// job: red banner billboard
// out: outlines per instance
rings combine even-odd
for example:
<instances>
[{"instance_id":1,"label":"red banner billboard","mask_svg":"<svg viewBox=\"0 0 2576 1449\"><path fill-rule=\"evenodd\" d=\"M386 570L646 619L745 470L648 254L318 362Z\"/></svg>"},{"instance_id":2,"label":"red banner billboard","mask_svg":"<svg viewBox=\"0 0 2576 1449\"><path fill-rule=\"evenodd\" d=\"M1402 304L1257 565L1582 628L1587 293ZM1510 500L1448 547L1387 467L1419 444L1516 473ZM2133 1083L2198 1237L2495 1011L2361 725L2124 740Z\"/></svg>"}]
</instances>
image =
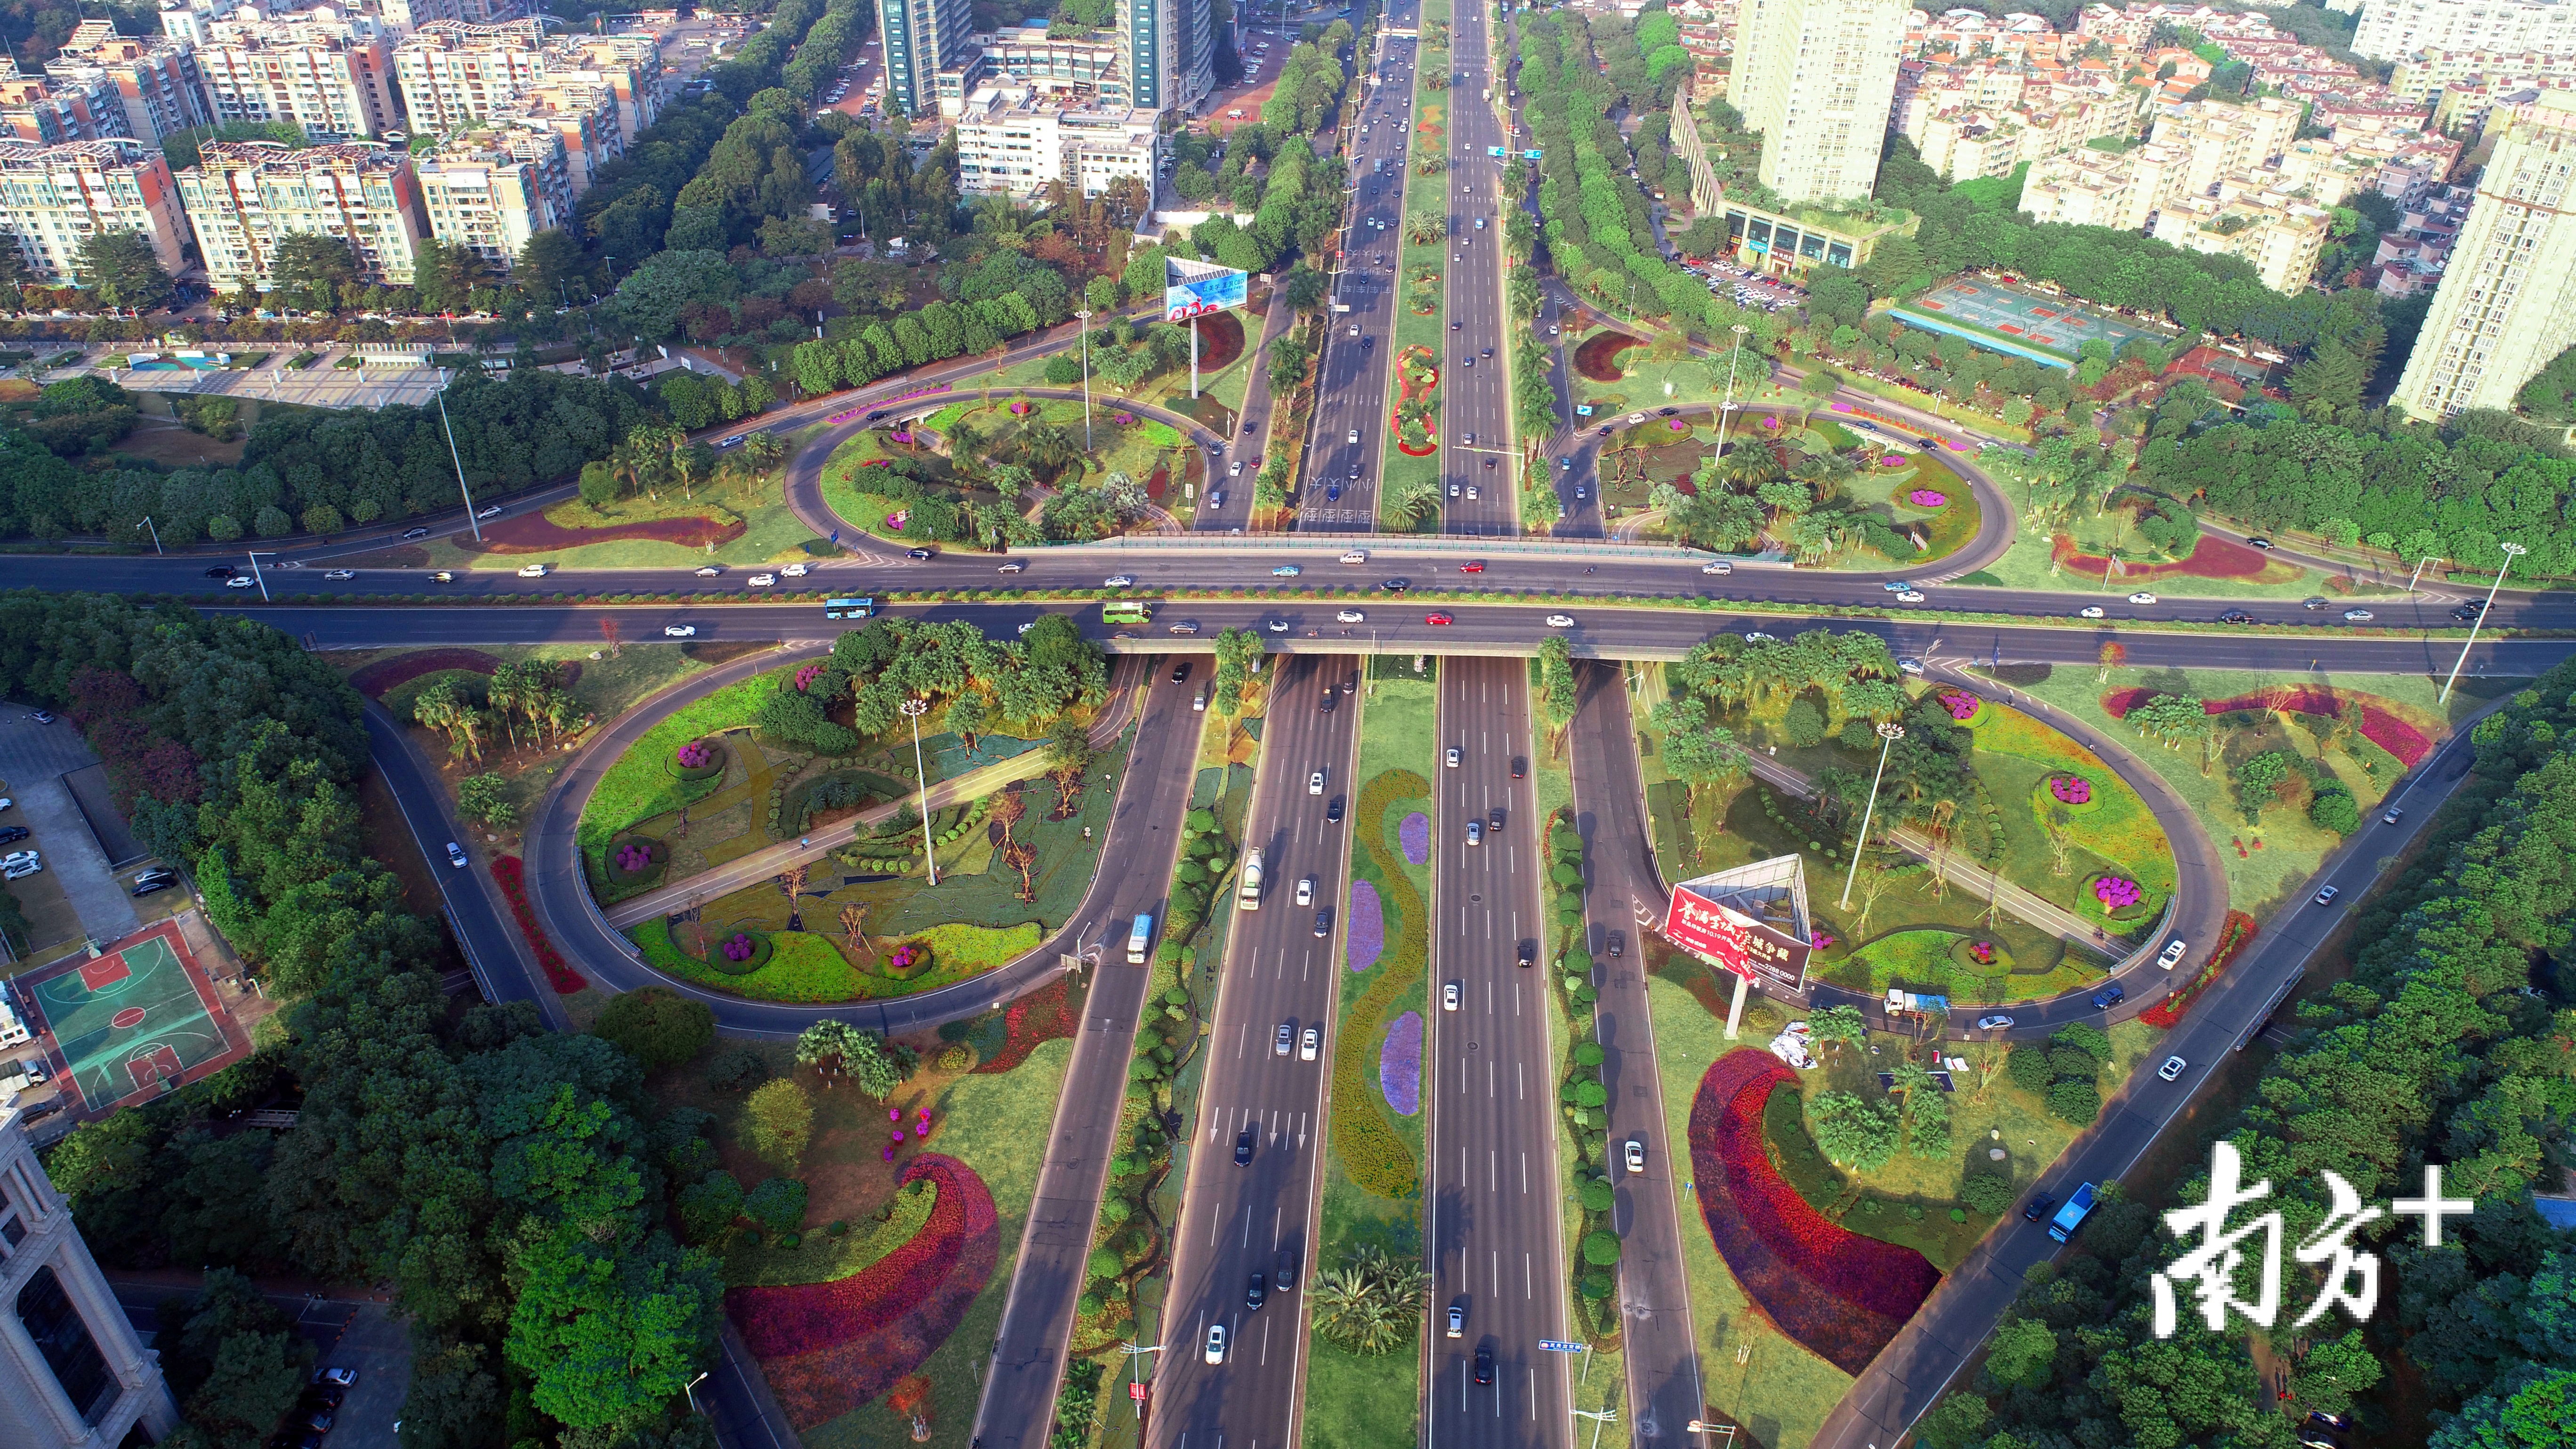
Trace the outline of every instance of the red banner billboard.
<instances>
[{"instance_id":1,"label":"red banner billboard","mask_svg":"<svg viewBox=\"0 0 2576 1449\"><path fill-rule=\"evenodd\" d=\"M1672 943L1703 958L1714 966L1749 981L1768 979L1793 992L1802 992L1810 946L1737 911L1682 887L1673 891L1663 932Z\"/></svg>"}]
</instances>

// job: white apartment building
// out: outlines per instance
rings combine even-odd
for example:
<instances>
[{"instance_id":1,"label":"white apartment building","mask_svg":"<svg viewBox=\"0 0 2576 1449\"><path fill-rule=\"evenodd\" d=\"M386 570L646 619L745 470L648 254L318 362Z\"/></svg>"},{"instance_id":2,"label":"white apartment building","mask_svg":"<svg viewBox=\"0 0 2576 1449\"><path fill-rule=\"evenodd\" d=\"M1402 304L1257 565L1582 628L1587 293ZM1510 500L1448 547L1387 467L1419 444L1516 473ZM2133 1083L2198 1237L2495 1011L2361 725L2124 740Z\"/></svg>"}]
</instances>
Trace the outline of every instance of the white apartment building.
<instances>
[{"instance_id":1,"label":"white apartment building","mask_svg":"<svg viewBox=\"0 0 2576 1449\"><path fill-rule=\"evenodd\" d=\"M1084 197L1100 195L1122 176L1153 183L1161 142L1152 111L1140 109L1082 109L1039 102L1025 88L986 86L968 98L955 126L962 191L969 194L1000 194L1025 198L1060 180L1078 185Z\"/></svg>"},{"instance_id":2,"label":"white apartment building","mask_svg":"<svg viewBox=\"0 0 2576 1449\"><path fill-rule=\"evenodd\" d=\"M124 136L129 133L126 111L116 87L103 71L91 70L82 80L73 81L49 75L20 74L13 60L0 53L0 136L42 145Z\"/></svg>"},{"instance_id":3,"label":"white apartment building","mask_svg":"<svg viewBox=\"0 0 2576 1449\"><path fill-rule=\"evenodd\" d=\"M488 25L443 21L427 24L393 48L392 69L414 132L439 133L489 121L538 90L569 85L596 87L614 99L619 153L661 114L659 38L641 34L545 38L539 21L527 20ZM588 109L587 101L560 90L542 102L549 110Z\"/></svg>"},{"instance_id":4,"label":"white apartment building","mask_svg":"<svg viewBox=\"0 0 2576 1449\"><path fill-rule=\"evenodd\" d=\"M24 1109L0 1106L0 1302L8 1310L0 1313L0 1442L18 1449L113 1449L125 1443L161 1440L178 1428L179 1417L155 1353L144 1348L82 1238L69 1205L48 1178L27 1134Z\"/></svg>"},{"instance_id":5,"label":"white apartment building","mask_svg":"<svg viewBox=\"0 0 2576 1449\"><path fill-rule=\"evenodd\" d=\"M571 194L576 199L588 190L598 169L627 151L621 123L621 109L613 92L601 84L563 79L532 86L508 104L495 108L490 118L495 124L536 126L552 131L564 145Z\"/></svg>"},{"instance_id":6,"label":"white apartment building","mask_svg":"<svg viewBox=\"0 0 2576 1449\"><path fill-rule=\"evenodd\" d=\"M461 134L413 160L431 236L444 244L470 246L499 272L506 274L531 237L541 231L563 227L572 221L574 196L564 144L552 129L520 124Z\"/></svg>"},{"instance_id":7,"label":"white apartment building","mask_svg":"<svg viewBox=\"0 0 2576 1449\"><path fill-rule=\"evenodd\" d=\"M136 38L119 35L110 20L91 20L78 25L45 70L47 75L84 89L112 88L125 110L124 134L155 144L175 131L212 124L192 45L163 36Z\"/></svg>"},{"instance_id":8,"label":"white apartment building","mask_svg":"<svg viewBox=\"0 0 2576 1449\"><path fill-rule=\"evenodd\" d=\"M941 68L936 79L939 113L952 117L962 114L965 100L987 80L996 85L1019 87L1075 105L1115 105L1124 101L1124 90L1116 74L1118 50L1113 41L1050 37L1045 25L1029 25L972 36L964 61ZM1114 87L1120 93L1114 98L1105 92Z\"/></svg>"},{"instance_id":9,"label":"white apartment building","mask_svg":"<svg viewBox=\"0 0 2576 1449\"><path fill-rule=\"evenodd\" d=\"M330 234L347 240L365 280L395 286L411 285L419 246L428 234L417 177L410 159L400 152L362 143L331 144L295 150L268 142L215 142L201 147L201 163L176 175L182 206L195 233L202 262L217 288L233 291L246 279L265 291L274 285L274 252L278 241L293 234Z\"/></svg>"},{"instance_id":10,"label":"white apartment building","mask_svg":"<svg viewBox=\"0 0 2576 1449\"><path fill-rule=\"evenodd\" d=\"M96 233L135 232L142 234L166 272L181 271L186 230L180 200L167 161L157 147L122 138L38 145L0 140L0 232L14 239L22 259L36 275L50 282L78 283L76 252L81 239Z\"/></svg>"},{"instance_id":11,"label":"white apartment building","mask_svg":"<svg viewBox=\"0 0 2576 1449\"><path fill-rule=\"evenodd\" d=\"M2473 408L2508 408L2522 386L2576 339L2576 218L2568 215L2570 172L2576 169L2576 93L2549 90L2500 133L2393 401L2415 418L2439 419Z\"/></svg>"},{"instance_id":12,"label":"white apartment building","mask_svg":"<svg viewBox=\"0 0 2576 1449\"><path fill-rule=\"evenodd\" d=\"M2188 195L2169 199L2159 211L2152 235L2183 250L2239 257L2249 263L2266 286L2277 292L2295 293L2313 278L2332 217L2328 210L2280 191L2240 191L2225 199Z\"/></svg>"},{"instance_id":13,"label":"white apartment building","mask_svg":"<svg viewBox=\"0 0 2576 1449\"><path fill-rule=\"evenodd\" d=\"M288 122L316 140L346 140L373 137L400 126L392 79L390 42L374 19L344 16L328 5L264 19L248 8L202 27L207 39L197 50L197 66L210 111L218 124Z\"/></svg>"},{"instance_id":14,"label":"white apartment building","mask_svg":"<svg viewBox=\"0 0 2576 1449\"><path fill-rule=\"evenodd\" d=\"M1902 0L1745 0L1732 81L1733 103L1764 140L1758 179L1791 203L1865 197L1872 189L1891 110L1909 13Z\"/></svg>"},{"instance_id":15,"label":"white apartment building","mask_svg":"<svg viewBox=\"0 0 2576 1449\"><path fill-rule=\"evenodd\" d=\"M2364 0L2351 50L2374 59L2396 61L2429 49L2449 51L2534 51L2557 55L2576 53L2576 4L2566 0Z\"/></svg>"},{"instance_id":16,"label":"white apartment building","mask_svg":"<svg viewBox=\"0 0 2576 1449\"><path fill-rule=\"evenodd\" d=\"M2388 89L2397 96L2421 104L2437 103L2443 90L2456 83L2487 77L2512 77L2534 82L2576 83L2576 50L2551 53L2525 49L2510 51L2468 51L2429 47L2396 62Z\"/></svg>"},{"instance_id":17,"label":"white apartment building","mask_svg":"<svg viewBox=\"0 0 2576 1449\"><path fill-rule=\"evenodd\" d=\"M2149 91L2106 75L2069 81L2043 79L2021 69L1979 64L1956 66L1925 64L1916 86L1899 107L1897 126L1915 146L1925 164L1949 180L2008 174L2016 165L2067 152L2097 138L2129 136L2137 129Z\"/></svg>"}]
</instances>

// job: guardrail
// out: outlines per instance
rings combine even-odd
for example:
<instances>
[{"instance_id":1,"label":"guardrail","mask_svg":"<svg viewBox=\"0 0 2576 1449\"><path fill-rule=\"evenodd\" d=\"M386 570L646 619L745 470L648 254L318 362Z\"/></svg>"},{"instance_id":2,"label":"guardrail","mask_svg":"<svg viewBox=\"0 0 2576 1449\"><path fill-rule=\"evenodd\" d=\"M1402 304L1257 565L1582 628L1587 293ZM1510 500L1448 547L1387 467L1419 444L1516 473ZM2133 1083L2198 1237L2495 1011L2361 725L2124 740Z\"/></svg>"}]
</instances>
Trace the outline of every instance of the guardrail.
<instances>
[{"instance_id":1,"label":"guardrail","mask_svg":"<svg viewBox=\"0 0 2576 1449\"><path fill-rule=\"evenodd\" d=\"M452 937L466 961L482 1000L487 1003L497 1002L492 983L467 934L463 930L451 903L446 900L442 889L442 910L447 918Z\"/></svg>"}]
</instances>

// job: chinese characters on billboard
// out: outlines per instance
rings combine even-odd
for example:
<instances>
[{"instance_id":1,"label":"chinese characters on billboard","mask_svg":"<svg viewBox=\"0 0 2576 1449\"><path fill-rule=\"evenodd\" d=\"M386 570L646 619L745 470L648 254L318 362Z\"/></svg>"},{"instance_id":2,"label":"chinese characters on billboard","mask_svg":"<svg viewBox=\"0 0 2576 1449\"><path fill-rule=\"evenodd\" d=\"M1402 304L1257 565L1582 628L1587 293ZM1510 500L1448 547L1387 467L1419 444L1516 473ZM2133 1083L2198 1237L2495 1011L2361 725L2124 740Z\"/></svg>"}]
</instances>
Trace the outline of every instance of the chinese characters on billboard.
<instances>
[{"instance_id":1,"label":"chinese characters on billboard","mask_svg":"<svg viewBox=\"0 0 2576 1449\"><path fill-rule=\"evenodd\" d=\"M1682 886L1673 891L1663 932L1676 945L1745 980L1766 981L1792 993L1803 992L1810 945Z\"/></svg>"}]
</instances>

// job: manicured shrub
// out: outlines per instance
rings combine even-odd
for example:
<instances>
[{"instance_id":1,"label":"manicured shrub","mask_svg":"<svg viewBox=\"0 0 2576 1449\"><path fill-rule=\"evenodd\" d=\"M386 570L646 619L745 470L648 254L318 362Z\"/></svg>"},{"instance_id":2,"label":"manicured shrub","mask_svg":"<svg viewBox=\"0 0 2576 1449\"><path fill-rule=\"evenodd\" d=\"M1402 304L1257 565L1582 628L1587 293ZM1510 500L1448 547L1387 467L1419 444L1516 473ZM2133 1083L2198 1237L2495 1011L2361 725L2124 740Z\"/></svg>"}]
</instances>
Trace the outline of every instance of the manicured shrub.
<instances>
[{"instance_id":1,"label":"manicured shrub","mask_svg":"<svg viewBox=\"0 0 2576 1449\"><path fill-rule=\"evenodd\" d=\"M1608 1212L1613 1208L1615 1201L1615 1190L1606 1178L1594 1177L1585 1180L1578 1191L1583 1208L1591 1212Z\"/></svg>"},{"instance_id":2,"label":"manicured shrub","mask_svg":"<svg viewBox=\"0 0 2576 1449\"><path fill-rule=\"evenodd\" d=\"M2101 1101L2098 1087L2090 1080L2067 1080L2053 1084L2045 1101L2050 1114L2079 1127L2091 1124L2099 1116Z\"/></svg>"},{"instance_id":3,"label":"manicured shrub","mask_svg":"<svg viewBox=\"0 0 2576 1449\"><path fill-rule=\"evenodd\" d=\"M1598 1267L1608 1267L1616 1264L1621 1257L1622 1245L1616 1234L1606 1231L1596 1231L1585 1235L1580 1248L1585 1261Z\"/></svg>"},{"instance_id":4,"label":"manicured shrub","mask_svg":"<svg viewBox=\"0 0 2576 1449\"><path fill-rule=\"evenodd\" d=\"M604 1007L592 1031L622 1048L648 1068L670 1068L695 1058L713 1042L715 1027L712 1008L662 987L654 986L617 995Z\"/></svg>"},{"instance_id":5,"label":"manicured shrub","mask_svg":"<svg viewBox=\"0 0 2576 1449\"><path fill-rule=\"evenodd\" d=\"M2010 1207L2013 1197L2013 1185L2009 1178L1991 1172L1971 1172L1964 1175L1959 1199L1969 1208L1983 1215L1998 1216Z\"/></svg>"},{"instance_id":6,"label":"manicured shrub","mask_svg":"<svg viewBox=\"0 0 2576 1449\"><path fill-rule=\"evenodd\" d=\"M765 1059L757 1049L745 1044L734 1044L717 1051L706 1066L708 1086L719 1091L747 1091L768 1080L769 1072Z\"/></svg>"}]
</instances>

